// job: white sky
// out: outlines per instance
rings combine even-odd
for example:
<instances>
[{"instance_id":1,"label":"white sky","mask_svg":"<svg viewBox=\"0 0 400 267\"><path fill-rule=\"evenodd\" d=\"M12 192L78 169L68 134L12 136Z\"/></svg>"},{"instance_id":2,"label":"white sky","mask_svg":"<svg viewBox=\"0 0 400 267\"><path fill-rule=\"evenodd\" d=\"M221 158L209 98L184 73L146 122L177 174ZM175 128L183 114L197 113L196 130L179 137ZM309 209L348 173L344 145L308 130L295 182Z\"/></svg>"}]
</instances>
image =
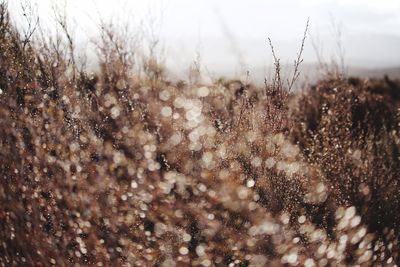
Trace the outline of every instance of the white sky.
<instances>
[{"instance_id":1,"label":"white sky","mask_svg":"<svg viewBox=\"0 0 400 267\"><path fill-rule=\"evenodd\" d=\"M133 22L146 17L149 12L162 21L160 34L165 46L165 54L168 65L173 69L183 71L196 57L196 52L200 52L203 64L213 71L235 72L239 70L238 64L242 61L246 64L245 68L261 68L271 64L271 53L266 41L268 36L272 39L277 53L283 62L293 62L299 47L307 18L311 20L310 32L304 55L305 62L315 62L316 58L310 40L316 40L328 60L336 52L332 21L342 25L343 39L342 43L345 49L346 64L373 68L378 67L390 67L400 65L400 0L282 0L278 1L266 0L248 0L244 1L226 0L146 0L67 0L68 12L77 24L76 35L82 41L96 33L94 23L99 13L104 19L116 18ZM51 16L51 3L60 3L60 0L36 0L42 20L47 21ZM19 0L8 0L13 12L18 14Z\"/></svg>"}]
</instances>

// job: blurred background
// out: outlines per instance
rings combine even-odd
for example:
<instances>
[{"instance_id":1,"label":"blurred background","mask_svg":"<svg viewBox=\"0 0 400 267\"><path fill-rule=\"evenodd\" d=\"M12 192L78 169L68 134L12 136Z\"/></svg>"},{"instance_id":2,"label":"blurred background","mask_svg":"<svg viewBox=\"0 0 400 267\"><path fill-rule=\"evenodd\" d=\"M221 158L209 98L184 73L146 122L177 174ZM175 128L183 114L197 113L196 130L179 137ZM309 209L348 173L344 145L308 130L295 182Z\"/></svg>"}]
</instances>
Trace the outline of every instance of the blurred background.
<instances>
[{"instance_id":1,"label":"blurred background","mask_svg":"<svg viewBox=\"0 0 400 267\"><path fill-rule=\"evenodd\" d=\"M92 51L91 42L96 35L100 19L118 24L129 24L132 31L145 29L157 39L157 52L161 55L172 77L182 77L194 62L201 66L204 73L213 78L220 76L235 77L244 75L249 71L252 81L258 83L271 74L273 64L271 51L266 38L271 37L277 55L284 66L291 66L299 50L308 16L311 20L303 55L302 77L313 81L319 63L344 62L348 74L352 75L377 77L387 74L394 78L400 78L400 1L396 0L308 0L296 1L292 0L274 1L250 0L246 1L210 0L197 1L177 0L128 1L124 0L70 0L62 1L40 0L28 0L35 8L41 20L41 24L51 29L55 26L53 7L66 10L78 46L91 52L93 59L89 59L89 63L94 62L95 55ZM19 26L24 27L24 22L21 18L21 6L19 1L8 1L14 17Z\"/></svg>"}]
</instances>

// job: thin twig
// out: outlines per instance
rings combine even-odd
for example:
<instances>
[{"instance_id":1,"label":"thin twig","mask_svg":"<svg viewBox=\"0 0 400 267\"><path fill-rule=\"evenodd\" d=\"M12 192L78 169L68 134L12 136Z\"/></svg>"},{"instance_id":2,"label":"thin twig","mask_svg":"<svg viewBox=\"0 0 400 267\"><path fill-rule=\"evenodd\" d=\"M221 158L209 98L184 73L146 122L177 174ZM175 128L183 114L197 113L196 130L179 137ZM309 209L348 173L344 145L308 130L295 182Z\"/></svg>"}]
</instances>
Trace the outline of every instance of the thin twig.
<instances>
[{"instance_id":1,"label":"thin twig","mask_svg":"<svg viewBox=\"0 0 400 267\"><path fill-rule=\"evenodd\" d=\"M281 67L280 66L280 60L281 59L277 58L274 48L274 47L270 38L268 37L269 44L271 49L274 60L275 70L275 75L273 83L273 88L274 86L275 90L277 85L278 89L282 89L282 85L280 71Z\"/></svg>"},{"instance_id":2,"label":"thin twig","mask_svg":"<svg viewBox=\"0 0 400 267\"><path fill-rule=\"evenodd\" d=\"M30 41L34 33L39 25L39 18L36 13L35 15L31 4L32 3L25 2L21 2L21 8L23 13L23 17L25 18L27 25L27 29L23 31L24 35L24 40L22 41L24 49L26 46ZM36 14L37 18L33 22L33 18Z\"/></svg>"},{"instance_id":3,"label":"thin twig","mask_svg":"<svg viewBox=\"0 0 400 267\"><path fill-rule=\"evenodd\" d=\"M297 58L294 62L294 70L293 75L290 82L287 79L288 87L288 91L290 92L295 82L298 78L300 76L299 67L303 60L301 57L304 49L305 41L306 39L309 26L309 22L310 20L308 17L306 27L304 32L302 41L299 53L298 52Z\"/></svg>"}]
</instances>

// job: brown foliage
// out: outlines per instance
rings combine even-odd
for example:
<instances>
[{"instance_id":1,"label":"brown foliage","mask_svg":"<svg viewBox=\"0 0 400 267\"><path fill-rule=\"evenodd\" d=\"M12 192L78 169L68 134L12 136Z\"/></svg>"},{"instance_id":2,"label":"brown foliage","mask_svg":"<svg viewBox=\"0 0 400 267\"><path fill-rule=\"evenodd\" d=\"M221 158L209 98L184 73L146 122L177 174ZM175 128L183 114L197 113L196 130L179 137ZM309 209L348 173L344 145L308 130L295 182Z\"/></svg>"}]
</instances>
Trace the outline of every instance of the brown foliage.
<instances>
[{"instance_id":1,"label":"brown foliage","mask_svg":"<svg viewBox=\"0 0 400 267\"><path fill-rule=\"evenodd\" d=\"M324 81L300 96L291 96L281 82L261 88L235 81L216 83L210 86L175 84L166 80L161 66L148 66L144 79L132 72L132 57L124 53L123 39L113 37L112 32L104 32L99 47L101 69L97 74L90 74L84 69L78 71L70 59L73 45L64 46L60 39L42 37L41 41L24 42L11 24L4 4L0 4L0 241L0 266L82 266L200 266L361 265L398 263L398 214L386 212L398 210L398 133L399 129L398 86L389 81ZM298 106L291 109L289 100L293 100Z\"/></svg>"}]
</instances>

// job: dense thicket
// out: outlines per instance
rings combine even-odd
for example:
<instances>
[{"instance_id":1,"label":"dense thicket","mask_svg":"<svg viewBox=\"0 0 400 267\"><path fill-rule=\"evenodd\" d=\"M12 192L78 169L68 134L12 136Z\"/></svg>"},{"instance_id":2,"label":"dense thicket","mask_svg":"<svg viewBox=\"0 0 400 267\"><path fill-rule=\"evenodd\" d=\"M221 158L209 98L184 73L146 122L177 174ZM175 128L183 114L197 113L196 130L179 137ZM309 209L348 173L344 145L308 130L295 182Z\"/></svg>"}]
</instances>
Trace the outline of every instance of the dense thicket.
<instances>
[{"instance_id":1,"label":"dense thicket","mask_svg":"<svg viewBox=\"0 0 400 267\"><path fill-rule=\"evenodd\" d=\"M148 58L138 74L121 41L105 30L98 46L100 68L97 73L90 73L75 63L72 45L44 35L29 42L11 25L4 3L0 11L0 266L83 266L267 266L394 265L399 262L399 160L400 136L399 84L389 80L327 79L301 93L291 93L277 80L261 88L235 81L219 81L207 86L196 83L170 83L155 58Z\"/></svg>"}]
</instances>

